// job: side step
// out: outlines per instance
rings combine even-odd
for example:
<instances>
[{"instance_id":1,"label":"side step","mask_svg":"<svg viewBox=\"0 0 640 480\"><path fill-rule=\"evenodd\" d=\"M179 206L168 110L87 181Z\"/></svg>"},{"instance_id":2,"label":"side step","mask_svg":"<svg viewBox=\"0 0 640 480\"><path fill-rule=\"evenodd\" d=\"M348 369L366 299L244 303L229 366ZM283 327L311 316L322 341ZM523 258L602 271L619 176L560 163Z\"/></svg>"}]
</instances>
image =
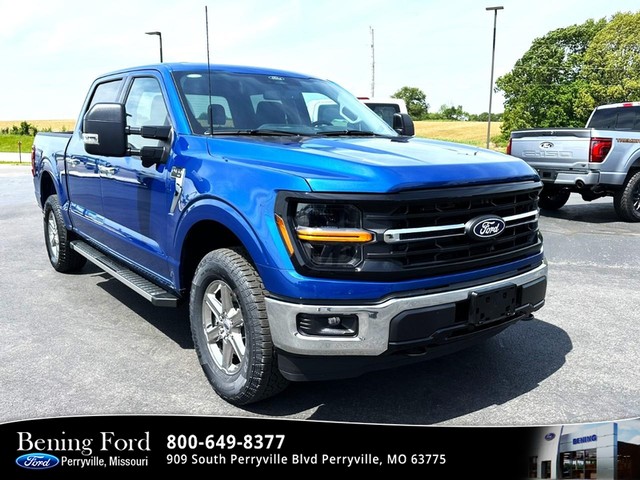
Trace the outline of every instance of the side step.
<instances>
[{"instance_id":1,"label":"side step","mask_svg":"<svg viewBox=\"0 0 640 480\"><path fill-rule=\"evenodd\" d=\"M156 306L163 307L176 307L178 302L178 297L156 285L143 277L127 268L117 261L109 257L82 241L77 240L70 243L71 248L83 256L88 260L136 292Z\"/></svg>"}]
</instances>

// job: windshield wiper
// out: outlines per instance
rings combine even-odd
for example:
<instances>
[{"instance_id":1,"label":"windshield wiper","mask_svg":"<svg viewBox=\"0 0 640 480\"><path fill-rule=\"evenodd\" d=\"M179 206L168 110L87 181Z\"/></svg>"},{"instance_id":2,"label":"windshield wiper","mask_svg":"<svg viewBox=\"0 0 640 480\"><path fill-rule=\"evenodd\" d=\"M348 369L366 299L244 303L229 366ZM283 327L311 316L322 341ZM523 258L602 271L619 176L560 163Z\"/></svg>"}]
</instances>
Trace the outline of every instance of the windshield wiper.
<instances>
[{"instance_id":1,"label":"windshield wiper","mask_svg":"<svg viewBox=\"0 0 640 480\"><path fill-rule=\"evenodd\" d=\"M319 132L318 135L323 136L370 136L383 137L387 137L387 135L378 134L371 131L366 131L351 129L344 129L346 130L327 131Z\"/></svg>"},{"instance_id":2,"label":"windshield wiper","mask_svg":"<svg viewBox=\"0 0 640 480\"><path fill-rule=\"evenodd\" d=\"M238 135L242 136L246 135L265 136L298 136L302 135L301 133L283 130L271 129L242 129L240 130L214 130L212 134L215 135Z\"/></svg>"}]
</instances>

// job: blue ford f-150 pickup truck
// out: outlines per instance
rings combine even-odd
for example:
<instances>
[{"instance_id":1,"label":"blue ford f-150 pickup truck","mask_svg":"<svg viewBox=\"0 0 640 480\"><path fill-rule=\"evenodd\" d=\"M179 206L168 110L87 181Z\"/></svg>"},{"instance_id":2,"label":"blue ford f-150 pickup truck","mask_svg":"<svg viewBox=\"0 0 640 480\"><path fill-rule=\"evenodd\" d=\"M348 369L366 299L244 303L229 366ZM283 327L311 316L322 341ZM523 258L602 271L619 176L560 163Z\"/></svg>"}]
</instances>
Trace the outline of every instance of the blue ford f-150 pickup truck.
<instances>
[{"instance_id":1,"label":"blue ford f-150 pickup truck","mask_svg":"<svg viewBox=\"0 0 640 480\"><path fill-rule=\"evenodd\" d=\"M72 134L37 134L32 155L35 195L44 213L45 243L52 266L61 273L79 270L88 259L158 306L174 306L188 300L193 341L202 366L215 391L232 404L247 404L278 393L291 381L339 378L449 353L495 334L518 320L527 319L544 304L547 270L538 223L538 195L542 186L536 172L520 159L472 147L413 138L413 123L407 115L396 114L392 128L356 98L332 82L290 72L244 67L185 64L161 64L118 71L98 78L91 87Z\"/></svg>"}]
</instances>

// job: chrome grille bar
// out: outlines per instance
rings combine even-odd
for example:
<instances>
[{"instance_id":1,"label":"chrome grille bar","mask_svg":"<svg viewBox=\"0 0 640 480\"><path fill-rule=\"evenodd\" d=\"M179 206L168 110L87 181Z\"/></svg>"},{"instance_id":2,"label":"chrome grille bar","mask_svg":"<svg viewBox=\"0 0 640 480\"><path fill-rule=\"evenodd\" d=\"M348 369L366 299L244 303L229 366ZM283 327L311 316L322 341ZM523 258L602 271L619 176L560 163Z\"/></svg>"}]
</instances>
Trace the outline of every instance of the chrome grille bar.
<instances>
[{"instance_id":1,"label":"chrome grille bar","mask_svg":"<svg viewBox=\"0 0 640 480\"><path fill-rule=\"evenodd\" d=\"M465 224L450 224L452 225L435 226L386 230L383 234L384 242L389 243L414 242L442 238L465 235ZM532 211L514 215L503 218L506 228L508 228L538 221L539 215L539 210Z\"/></svg>"}]
</instances>

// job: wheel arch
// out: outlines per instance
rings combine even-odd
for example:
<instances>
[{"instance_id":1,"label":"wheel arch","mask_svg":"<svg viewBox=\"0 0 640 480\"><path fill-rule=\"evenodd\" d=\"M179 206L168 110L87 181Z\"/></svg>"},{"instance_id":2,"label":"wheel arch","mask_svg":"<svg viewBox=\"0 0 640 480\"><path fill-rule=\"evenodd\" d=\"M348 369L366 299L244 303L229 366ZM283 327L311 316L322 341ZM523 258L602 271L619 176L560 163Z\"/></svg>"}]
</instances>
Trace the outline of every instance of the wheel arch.
<instances>
[{"instance_id":1,"label":"wheel arch","mask_svg":"<svg viewBox=\"0 0 640 480\"><path fill-rule=\"evenodd\" d=\"M211 201L196 207L190 207L185 213L176 233L177 256L179 262L178 289L182 291L189 289L196 269L201 259L211 251L222 248L242 248L248 253L248 259L259 273L261 265L267 265L271 263L264 247L258 236L248 222L236 211L229 205L215 201Z\"/></svg>"},{"instance_id":2,"label":"wheel arch","mask_svg":"<svg viewBox=\"0 0 640 480\"><path fill-rule=\"evenodd\" d=\"M634 175L636 171L640 171L640 157L638 157L633 164L631 164L627 173L627 178Z\"/></svg>"},{"instance_id":3,"label":"wheel arch","mask_svg":"<svg viewBox=\"0 0 640 480\"><path fill-rule=\"evenodd\" d=\"M40 194L39 198L40 206L43 207L46 201L49 196L58 194L56 184L50 171L47 170L43 170L41 175L40 184Z\"/></svg>"},{"instance_id":4,"label":"wheel arch","mask_svg":"<svg viewBox=\"0 0 640 480\"><path fill-rule=\"evenodd\" d=\"M623 172L626 171L626 177L627 179L633 175L636 172L640 170L640 147L630 154L626 160L621 164L621 168L624 168L624 170L619 170Z\"/></svg>"}]
</instances>

